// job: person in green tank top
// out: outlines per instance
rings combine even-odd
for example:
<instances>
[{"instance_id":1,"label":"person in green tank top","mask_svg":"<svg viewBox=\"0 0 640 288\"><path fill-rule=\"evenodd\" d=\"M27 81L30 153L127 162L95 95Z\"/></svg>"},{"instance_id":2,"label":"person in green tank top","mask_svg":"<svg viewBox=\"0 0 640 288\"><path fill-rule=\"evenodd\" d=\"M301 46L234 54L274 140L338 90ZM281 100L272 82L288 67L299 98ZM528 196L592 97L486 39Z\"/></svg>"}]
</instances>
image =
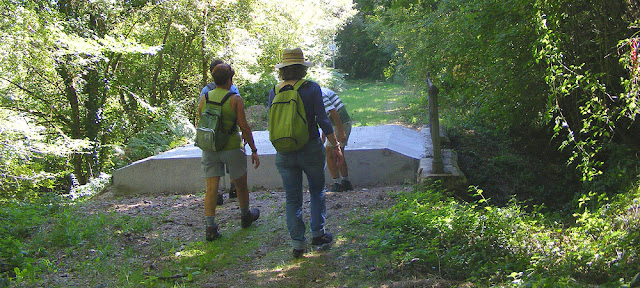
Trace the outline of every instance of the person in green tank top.
<instances>
[{"instance_id":1,"label":"person in green tank top","mask_svg":"<svg viewBox=\"0 0 640 288\"><path fill-rule=\"evenodd\" d=\"M215 217L216 201L220 178L225 175L225 164L228 168L230 177L236 186L241 214L241 227L246 228L259 218L260 212L257 208L249 208L249 200L247 178L247 162L242 140L251 147L251 159L255 169L261 164L258 156L251 129L246 120L243 100L240 95L234 94L222 105L222 117L223 131L234 131L232 135L222 150L214 152L210 151L202 151L201 163L206 180L206 192L204 201L206 228L206 241L213 241L221 236ZM227 64L222 63L215 66L211 73L217 87L208 93L209 100L219 101L226 95L233 84L233 78L235 71ZM199 102L198 109L199 116L206 104L206 98L202 97ZM237 126L242 131L242 136L237 133Z\"/></svg>"}]
</instances>

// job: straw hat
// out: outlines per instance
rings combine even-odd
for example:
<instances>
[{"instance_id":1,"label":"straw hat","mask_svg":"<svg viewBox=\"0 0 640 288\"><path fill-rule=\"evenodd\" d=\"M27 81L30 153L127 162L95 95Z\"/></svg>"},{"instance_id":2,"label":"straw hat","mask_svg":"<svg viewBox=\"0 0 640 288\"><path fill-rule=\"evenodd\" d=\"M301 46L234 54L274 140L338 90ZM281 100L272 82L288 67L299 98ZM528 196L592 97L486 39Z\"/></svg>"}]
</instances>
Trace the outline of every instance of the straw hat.
<instances>
[{"instance_id":1,"label":"straw hat","mask_svg":"<svg viewBox=\"0 0 640 288\"><path fill-rule=\"evenodd\" d=\"M294 49L284 49L283 51L282 62L274 66L277 70L278 69L288 66L298 64L303 65L307 67L310 67L313 63L309 61L305 61L305 59L302 51L299 47Z\"/></svg>"}]
</instances>

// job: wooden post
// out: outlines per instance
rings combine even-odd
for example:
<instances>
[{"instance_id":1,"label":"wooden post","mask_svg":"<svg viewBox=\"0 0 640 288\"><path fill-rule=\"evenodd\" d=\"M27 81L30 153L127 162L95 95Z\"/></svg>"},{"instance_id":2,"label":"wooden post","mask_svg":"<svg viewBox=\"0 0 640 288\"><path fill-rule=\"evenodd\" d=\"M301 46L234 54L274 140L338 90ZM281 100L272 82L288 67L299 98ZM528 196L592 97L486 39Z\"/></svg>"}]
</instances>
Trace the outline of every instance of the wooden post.
<instances>
[{"instance_id":1,"label":"wooden post","mask_svg":"<svg viewBox=\"0 0 640 288\"><path fill-rule=\"evenodd\" d=\"M440 174L444 173L441 148L439 126L438 101L438 88L431 82L429 73L428 72L426 80L428 89L429 119L430 132L432 141L433 149L433 154L432 173L436 174Z\"/></svg>"}]
</instances>

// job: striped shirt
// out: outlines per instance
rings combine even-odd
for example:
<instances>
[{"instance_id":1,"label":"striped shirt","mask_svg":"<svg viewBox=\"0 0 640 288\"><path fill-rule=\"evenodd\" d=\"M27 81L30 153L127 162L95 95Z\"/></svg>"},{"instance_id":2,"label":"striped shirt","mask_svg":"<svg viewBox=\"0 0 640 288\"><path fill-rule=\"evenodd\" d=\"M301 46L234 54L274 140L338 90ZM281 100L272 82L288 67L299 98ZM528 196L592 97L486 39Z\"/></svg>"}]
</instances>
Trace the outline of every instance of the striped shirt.
<instances>
[{"instance_id":1,"label":"striped shirt","mask_svg":"<svg viewBox=\"0 0 640 288\"><path fill-rule=\"evenodd\" d=\"M343 103L337 94L333 91L327 88L322 87L321 89L323 98L323 102L325 110L328 114L330 110L336 109L338 113L343 124L351 122L351 119L347 112L347 111ZM330 116L331 121L334 126L333 120Z\"/></svg>"},{"instance_id":2,"label":"striped shirt","mask_svg":"<svg viewBox=\"0 0 640 288\"><path fill-rule=\"evenodd\" d=\"M333 91L327 88L322 87L321 89L322 93L325 110L327 113L332 110L335 109L337 110L343 107L344 107L344 105L338 95Z\"/></svg>"}]
</instances>

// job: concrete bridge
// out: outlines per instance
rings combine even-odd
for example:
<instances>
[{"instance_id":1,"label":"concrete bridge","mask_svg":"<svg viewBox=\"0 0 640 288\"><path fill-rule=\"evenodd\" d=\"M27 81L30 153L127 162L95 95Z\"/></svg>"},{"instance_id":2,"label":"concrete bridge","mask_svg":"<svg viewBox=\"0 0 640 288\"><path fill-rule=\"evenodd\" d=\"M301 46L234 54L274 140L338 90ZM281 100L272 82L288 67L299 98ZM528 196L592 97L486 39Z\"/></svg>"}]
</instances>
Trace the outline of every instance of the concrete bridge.
<instances>
[{"instance_id":1,"label":"concrete bridge","mask_svg":"<svg viewBox=\"0 0 640 288\"><path fill-rule=\"evenodd\" d=\"M345 156L349 169L349 175L354 186L366 186L396 184L419 181L431 177L459 177L461 174L455 162L455 154L444 152L445 173L435 174L431 173L431 159L433 159L433 150L429 128L415 130L396 125L354 127L345 151ZM205 191L205 181L202 175L200 164L201 150L193 145L189 145L168 151L158 155L137 161L114 172L112 182L118 194L187 194ZM254 131L253 136L259 152L261 164L258 169L254 169L248 156L248 184L255 189L281 189L282 182L275 166L275 149L268 139L268 131ZM327 185L332 178L326 170ZM227 186L229 181L228 177L220 183Z\"/></svg>"}]
</instances>

